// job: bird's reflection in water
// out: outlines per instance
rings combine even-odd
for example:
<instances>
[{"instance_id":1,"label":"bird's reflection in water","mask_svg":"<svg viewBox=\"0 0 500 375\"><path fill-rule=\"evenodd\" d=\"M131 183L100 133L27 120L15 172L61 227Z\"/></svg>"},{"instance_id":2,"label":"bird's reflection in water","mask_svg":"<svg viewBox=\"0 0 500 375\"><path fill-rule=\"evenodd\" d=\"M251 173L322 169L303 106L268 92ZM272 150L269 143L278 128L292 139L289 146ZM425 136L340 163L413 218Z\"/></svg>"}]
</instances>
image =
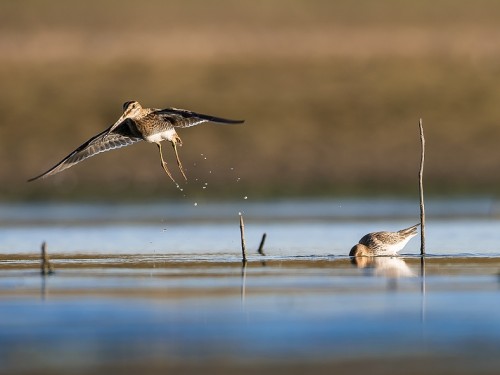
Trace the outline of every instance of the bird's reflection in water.
<instances>
[{"instance_id":1,"label":"bird's reflection in water","mask_svg":"<svg viewBox=\"0 0 500 375\"><path fill-rule=\"evenodd\" d=\"M374 256L359 256L355 257L351 257L352 264L359 268L366 270L366 273L371 276L381 276L390 278L411 277L416 276L414 272L410 269L404 260L398 257Z\"/></svg>"}]
</instances>

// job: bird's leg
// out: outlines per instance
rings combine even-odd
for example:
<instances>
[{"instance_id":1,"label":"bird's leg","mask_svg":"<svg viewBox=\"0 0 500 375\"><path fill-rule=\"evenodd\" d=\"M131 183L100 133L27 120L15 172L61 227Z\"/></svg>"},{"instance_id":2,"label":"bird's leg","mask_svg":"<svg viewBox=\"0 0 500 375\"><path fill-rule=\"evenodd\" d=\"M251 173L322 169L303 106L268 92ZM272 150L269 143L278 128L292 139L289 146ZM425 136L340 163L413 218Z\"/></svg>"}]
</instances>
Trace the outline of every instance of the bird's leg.
<instances>
[{"instance_id":1,"label":"bird's leg","mask_svg":"<svg viewBox=\"0 0 500 375\"><path fill-rule=\"evenodd\" d=\"M182 146L182 142L178 135L176 139L175 137L172 141L172 145L175 153L178 166L185 180L187 181L187 178L183 169L183 167L178 154L177 148L177 144L178 142L180 146Z\"/></svg>"},{"instance_id":2,"label":"bird's leg","mask_svg":"<svg viewBox=\"0 0 500 375\"><path fill-rule=\"evenodd\" d=\"M161 161L162 168L163 168L166 173L174 183L176 183L169 170L167 164L164 160L163 158L162 151L161 143L157 142L156 144L157 144L159 150Z\"/></svg>"}]
</instances>

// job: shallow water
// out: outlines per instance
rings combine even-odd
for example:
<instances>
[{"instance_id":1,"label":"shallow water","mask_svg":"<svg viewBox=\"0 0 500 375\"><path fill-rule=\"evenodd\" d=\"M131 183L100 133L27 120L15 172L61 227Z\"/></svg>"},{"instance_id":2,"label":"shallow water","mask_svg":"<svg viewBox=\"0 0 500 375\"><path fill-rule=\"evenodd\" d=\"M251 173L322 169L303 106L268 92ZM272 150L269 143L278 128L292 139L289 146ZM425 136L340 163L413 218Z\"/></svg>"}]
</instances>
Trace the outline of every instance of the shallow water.
<instances>
[{"instance_id":1,"label":"shallow water","mask_svg":"<svg viewBox=\"0 0 500 375\"><path fill-rule=\"evenodd\" d=\"M196 207L190 202L183 203L161 202L146 204L76 204L0 205L0 253L28 253L36 251L42 241L48 241L51 252L109 254L210 254L219 253L229 257L239 255L240 240L239 227L239 212L244 215L247 243L250 248L257 247L263 232L268 234L266 246L273 254L282 256L315 255L345 255L356 241L366 233L381 230L398 230L419 222L418 202L407 200L318 200L308 201L198 203ZM426 233L428 253L443 255L471 254L478 255L500 255L500 242L497 234L500 222L500 203L490 199L470 200L436 200L427 202L427 222ZM414 238L404 250L404 254L419 254L419 243Z\"/></svg>"},{"instance_id":2,"label":"shallow water","mask_svg":"<svg viewBox=\"0 0 500 375\"><path fill-rule=\"evenodd\" d=\"M441 210L429 211L427 223L427 254L424 264L418 256L419 242L415 237L404 250L404 257L363 259L354 264L346 255L353 243L370 230L396 230L418 222L412 203L397 201L364 201L368 216L360 208L360 202L304 202L256 203L190 206L174 205L85 206L75 205L8 206L1 210L0 247L0 361L5 372L47 373L168 371L218 373L252 370L294 373L330 371L398 373L402 368L407 373L496 373L500 365L497 353L500 346L500 247L498 239L499 220L493 208L496 202L440 202ZM56 271L47 277L39 274L39 247L45 239ZM241 262L238 212L244 212L249 261L245 268ZM263 232L267 233L264 257L255 253ZM172 218L163 209L175 211Z\"/></svg>"}]
</instances>

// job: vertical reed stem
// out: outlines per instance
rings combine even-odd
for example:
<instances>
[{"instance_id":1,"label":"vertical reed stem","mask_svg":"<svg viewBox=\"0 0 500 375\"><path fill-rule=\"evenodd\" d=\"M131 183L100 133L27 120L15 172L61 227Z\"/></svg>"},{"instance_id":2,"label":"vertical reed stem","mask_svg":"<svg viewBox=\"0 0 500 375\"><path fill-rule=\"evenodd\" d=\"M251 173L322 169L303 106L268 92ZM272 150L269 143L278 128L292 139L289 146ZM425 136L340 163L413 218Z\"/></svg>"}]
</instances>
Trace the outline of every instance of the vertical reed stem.
<instances>
[{"instance_id":1,"label":"vertical reed stem","mask_svg":"<svg viewBox=\"0 0 500 375\"><path fill-rule=\"evenodd\" d=\"M243 217L240 213L240 230L241 240L242 256L242 260L243 264L246 264L247 260L246 255L246 247L244 233L244 224Z\"/></svg>"},{"instance_id":2,"label":"vertical reed stem","mask_svg":"<svg viewBox=\"0 0 500 375\"><path fill-rule=\"evenodd\" d=\"M423 175L425 155L425 141L423 129L422 119L420 119L419 124L420 131L421 149L421 158L419 174L419 184L420 206L420 217L421 227L420 225L421 233L421 243L420 252L422 256L425 255L425 209L424 204L423 181Z\"/></svg>"}]
</instances>

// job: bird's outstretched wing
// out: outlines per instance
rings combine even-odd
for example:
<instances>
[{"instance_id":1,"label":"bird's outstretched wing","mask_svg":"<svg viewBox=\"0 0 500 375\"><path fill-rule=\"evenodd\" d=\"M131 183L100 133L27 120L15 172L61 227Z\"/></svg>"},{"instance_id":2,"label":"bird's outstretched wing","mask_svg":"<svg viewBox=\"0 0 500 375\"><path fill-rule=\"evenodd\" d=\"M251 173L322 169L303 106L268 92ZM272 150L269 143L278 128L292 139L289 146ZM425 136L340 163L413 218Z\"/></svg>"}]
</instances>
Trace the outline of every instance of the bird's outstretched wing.
<instances>
[{"instance_id":1,"label":"bird's outstretched wing","mask_svg":"<svg viewBox=\"0 0 500 375\"><path fill-rule=\"evenodd\" d=\"M240 124L244 122L244 120L235 120L222 118L198 113L187 110L174 108L167 108L165 109L157 110L153 113L161 117L165 121L169 122L175 127L184 128L193 126L198 125L205 122L212 122L222 124Z\"/></svg>"},{"instance_id":2,"label":"bird's outstretched wing","mask_svg":"<svg viewBox=\"0 0 500 375\"><path fill-rule=\"evenodd\" d=\"M82 161L99 153L118 148L130 145L142 140L138 135L133 133L132 129L126 120L112 132L108 134L109 129L106 130L93 137L80 146L61 161L47 171L40 175L30 179L27 181L32 181L50 176L58 173L77 164Z\"/></svg>"}]
</instances>

